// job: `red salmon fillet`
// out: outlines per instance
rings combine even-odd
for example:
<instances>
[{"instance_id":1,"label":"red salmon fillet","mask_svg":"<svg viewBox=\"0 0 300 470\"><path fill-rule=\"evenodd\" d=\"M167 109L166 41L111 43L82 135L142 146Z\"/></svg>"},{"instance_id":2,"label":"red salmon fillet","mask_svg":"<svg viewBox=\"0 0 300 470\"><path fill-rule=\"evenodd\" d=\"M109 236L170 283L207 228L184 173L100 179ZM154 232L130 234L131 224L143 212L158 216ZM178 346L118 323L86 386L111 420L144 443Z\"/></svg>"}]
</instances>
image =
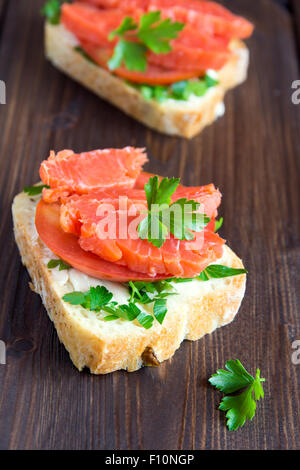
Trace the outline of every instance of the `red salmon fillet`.
<instances>
[{"instance_id":1,"label":"red salmon fillet","mask_svg":"<svg viewBox=\"0 0 300 470\"><path fill-rule=\"evenodd\" d=\"M247 38L253 33L253 26L249 21L242 17L232 13L222 5L212 1L186 0L92 0L80 0L84 3L88 3L106 9L121 9L128 14L138 10L146 11L161 11L164 17L169 17L174 20L183 22L194 26L206 34L211 34L220 35L233 38Z\"/></svg>"},{"instance_id":2,"label":"red salmon fillet","mask_svg":"<svg viewBox=\"0 0 300 470\"><path fill-rule=\"evenodd\" d=\"M133 271L146 274L154 277L158 275L186 277L193 277L199 274L203 269L222 255L224 241L218 235L207 229L195 234L195 242L198 241L198 245L191 249L191 242L176 240L172 237L165 242L161 248L157 248L147 241L139 239L136 229L139 222L146 216L139 211L147 210L145 191L140 189L122 190L115 189L93 192L81 196L75 195L65 199L61 207L60 223L65 232L78 236L79 245L84 250L94 253L106 261L119 264L128 268ZM172 202L184 197L189 199L193 198L202 204L201 211L213 218L216 214L221 198L219 191L215 189L212 184L205 187L191 188L179 187L173 196ZM127 206L121 206L119 196L127 198L126 202ZM122 227L120 222L126 211L127 220ZM106 239L103 232L107 234L108 230L112 230ZM102 221L102 231L98 227Z\"/></svg>"},{"instance_id":3,"label":"red salmon fillet","mask_svg":"<svg viewBox=\"0 0 300 470\"><path fill-rule=\"evenodd\" d=\"M195 27L187 23L177 39L171 40L172 51L165 54L148 53L148 66L146 72L140 73L130 71L130 75L122 66L113 72L129 80L150 83L169 83L202 75L204 70L211 69L219 70L231 58L232 54L228 49L229 38L207 34L203 28ZM61 20L65 27L73 33L79 40L83 49L101 66L107 66L107 60L112 56L117 39L113 41L108 40L109 33L120 25L126 13L124 6L120 5L118 9L100 9L90 4L76 2L72 4L63 4ZM144 10L135 10L130 13L137 22ZM159 82L157 66L161 68L162 77ZM169 71L170 78L166 78L166 70ZM180 72L174 75L174 71Z\"/></svg>"},{"instance_id":4,"label":"red salmon fillet","mask_svg":"<svg viewBox=\"0 0 300 470\"><path fill-rule=\"evenodd\" d=\"M40 169L40 176L44 184L49 185L50 189L43 189L43 199L47 202L54 202L73 193L84 194L102 188L132 188L141 170L143 164L148 160L144 149L126 147L123 149L113 149L97 150L76 154L71 150L64 150L56 154L52 151L49 158L42 163Z\"/></svg>"}]
</instances>

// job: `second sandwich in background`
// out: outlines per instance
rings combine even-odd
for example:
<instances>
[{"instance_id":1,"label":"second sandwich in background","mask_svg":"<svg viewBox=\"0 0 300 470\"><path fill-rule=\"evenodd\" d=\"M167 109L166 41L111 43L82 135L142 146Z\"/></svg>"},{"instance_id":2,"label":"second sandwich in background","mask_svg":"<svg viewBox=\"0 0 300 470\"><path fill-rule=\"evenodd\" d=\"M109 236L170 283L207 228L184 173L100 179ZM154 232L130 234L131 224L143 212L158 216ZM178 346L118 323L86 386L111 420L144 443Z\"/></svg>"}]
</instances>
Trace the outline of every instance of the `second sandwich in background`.
<instances>
[{"instance_id":1,"label":"second sandwich in background","mask_svg":"<svg viewBox=\"0 0 300 470\"><path fill-rule=\"evenodd\" d=\"M245 19L235 15L217 3L192 0L83 0L58 4L57 11L49 10L46 3L43 12L47 18L45 29L46 55L55 66L128 114L146 125L163 133L191 138L226 112L223 101L227 90L236 86L246 80L249 61L249 52L242 39L249 37L253 31L253 25Z\"/></svg>"}]
</instances>

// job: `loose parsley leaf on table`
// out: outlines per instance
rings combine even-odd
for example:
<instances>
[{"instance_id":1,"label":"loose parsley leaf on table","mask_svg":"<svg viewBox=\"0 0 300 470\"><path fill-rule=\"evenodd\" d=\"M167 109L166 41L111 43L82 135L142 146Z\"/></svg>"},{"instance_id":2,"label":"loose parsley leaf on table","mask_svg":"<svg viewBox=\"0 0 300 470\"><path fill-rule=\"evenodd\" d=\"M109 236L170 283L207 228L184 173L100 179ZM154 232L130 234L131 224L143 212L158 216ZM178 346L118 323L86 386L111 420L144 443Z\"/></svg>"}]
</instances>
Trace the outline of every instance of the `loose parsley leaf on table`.
<instances>
[{"instance_id":1,"label":"loose parsley leaf on table","mask_svg":"<svg viewBox=\"0 0 300 470\"><path fill-rule=\"evenodd\" d=\"M34 196L42 194L43 187L48 189L51 188L47 185L36 185L34 186L23 187L25 188L22 190L30 196Z\"/></svg>"},{"instance_id":2,"label":"loose parsley leaf on table","mask_svg":"<svg viewBox=\"0 0 300 470\"><path fill-rule=\"evenodd\" d=\"M200 204L194 200L180 199L171 204L171 197L179 186L180 178L164 178L159 182L158 175L150 178L148 183L145 184L145 189L148 208L147 216L142 220L138 227L138 231L140 239L146 239L154 245L159 248L163 245L169 233L173 234L176 239L183 240L193 240L195 237L193 232L201 232L210 221L210 218L205 215L198 212Z\"/></svg>"},{"instance_id":3,"label":"loose parsley leaf on table","mask_svg":"<svg viewBox=\"0 0 300 470\"><path fill-rule=\"evenodd\" d=\"M252 420L255 414L256 408L256 403L260 398L264 398L264 391L262 386L262 382L265 382L265 379L260 377L260 370L257 369L255 378L247 371L238 359L228 361L225 366L227 370L223 370L221 369L209 379L209 382L218 389L227 394L230 394L245 389L241 394L232 396L225 396L220 403L219 409L223 411L227 411L226 415L227 419L227 425L230 430L235 430L244 425L246 420Z\"/></svg>"},{"instance_id":4,"label":"loose parsley leaf on table","mask_svg":"<svg viewBox=\"0 0 300 470\"><path fill-rule=\"evenodd\" d=\"M47 265L48 269L52 269L58 267L59 267L59 271L66 270L71 268L72 267L63 261L64 260L58 259L53 259L49 261Z\"/></svg>"},{"instance_id":5,"label":"loose parsley leaf on table","mask_svg":"<svg viewBox=\"0 0 300 470\"><path fill-rule=\"evenodd\" d=\"M110 33L108 39L112 40L118 37L119 41L114 50L114 54L107 64L112 71L121 66L124 61L127 70L131 70L145 72L147 67L147 59L146 54L149 49L157 54L166 53L172 50L169 40L177 38L178 34L184 27L184 23L174 22L170 19L162 20L160 11L156 11L147 13L141 16L139 24L135 22L133 18L129 17L125 17L119 27Z\"/></svg>"}]
</instances>

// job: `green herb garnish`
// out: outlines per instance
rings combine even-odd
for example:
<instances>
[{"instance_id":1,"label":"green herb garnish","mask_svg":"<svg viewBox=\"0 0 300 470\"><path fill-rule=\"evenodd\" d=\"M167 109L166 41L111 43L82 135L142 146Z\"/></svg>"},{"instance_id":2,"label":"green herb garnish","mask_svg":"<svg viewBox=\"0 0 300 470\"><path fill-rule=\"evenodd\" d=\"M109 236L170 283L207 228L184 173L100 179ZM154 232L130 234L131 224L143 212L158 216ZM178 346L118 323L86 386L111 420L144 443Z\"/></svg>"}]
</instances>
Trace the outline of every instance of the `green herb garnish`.
<instances>
[{"instance_id":1,"label":"green herb garnish","mask_svg":"<svg viewBox=\"0 0 300 470\"><path fill-rule=\"evenodd\" d=\"M265 379L260 377L260 369L257 369L255 378L247 372L247 371L238 359L228 361L225 366L227 370L219 370L208 380L212 385L226 394L230 394L245 389L241 394L233 396L225 396L220 403L219 409L223 411L227 411L226 415L228 430L235 430L244 425L246 420L252 420L255 414L256 408L256 403L260 398L264 398L264 391L262 386L262 382L265 382Z\"/></svg>"},{"instance_id":2,"label":"green herb garnish","mask_svg":"<svg viewBox=\"0 0 300 470\"><path fill-rule=\"evenodd\" d=\"M157 321L161 324L163 323L165 316L167 312L167 297L173 295L178 295L174 291L174 287L171 285L169 280L164 280L155 282L129 281L128 286L131 296L129 300L131 302L143 304L148 304L153 303L153 313Z\"/></svg>"},{"instance_id":3,"label":"green herb garnish","mask_svg":"<svg viewBox=\"0 0 300 470\"><path fill-rule=\"evenodd\" d=\"M48 269L52 269L58 267L59 267L59 271L66 270L71 268L72 267L63 261L64 260L58 259L53 259L49 261L47 265Z\"/></svg>"},{"instance_id":4,"label":"green herb garnish","mask_svg":"<svg viewBox=\"0 0 300 470\"><path fill-rule=\"evenodd\" d=\"M32 186L24 187L23 191L29 195L30 196L34 196L42 194L43 187L49 189L51 187L47 185L35 185L37 186Z\"/></svg>"},{"instance_id":5,"label":"green herb garnish","mask_svg":"<svg viewBox=\"0 0 300 470\"><path fill-rule=\"evenodd\" d=\"M158 175L150 178L148 183L145 184L145 189L148 208L147 216L142 220L138 227L138 231L140 239L146 239L154 245L159 248L163 245L169 233L173 234L176 239L183 240L194 240L195 237L193 232L201 232L210 221L210 218L205 215L198 212L200 204L194 200L180 199L171 204L171 197L174 193L179 185L180 179L176 178L164 178L159 182Z\"/></svg>"},{"instance_id":6,"label":"green herb garnish","mask_svg":"<svg viewBox=\"0 0 300 470\"><path fill-rule=\"evenodd\" d=\"M49 22L54 25L55 25L59 24L60 20L61 12L61 7L62 3L66 3L72 1L70 0L48 0L45 4L41 10L41 14L46 17Z\"/></svg>"},{"instance_id":7,"label":"green herb garnish","mask_svg":"<svg viewBox=\"0 0 300 470\"><path fill-rule=\"evenodd\" d=\"M215 220L215 232L216 232L222 227L223 223L223 217L222 218L221 216L219 220Z\"/></svg>"},{"instance_id":8,"label":"green herb garnish","mask_svg":"<svg viewBox=\"0 0 300 470\"><path fill-rule=\"evenodd\" d=\"M114 54L108 63L110 70L114 70L120 67L123 62L128 70L145 72L147 67L147 59L146 54L149 49L157 54L161 54L166 53L172 50L170 40L177 38L178 34L184 27L184 23L174 22L169 18L162 20L160 11L153 11L145 14L141 16L139 23L136 23L132 17L125 17L120 26L109 34L109 40L113 40L118 36L119 40L114 50Z\"/></svg>"},{"instance_id":9,"label":"green herb garnish","mask_svg":"<svg viewBox=\"0 0 300 470\"><path fill-rule=\"evenodd\" d=\"M188 101L191 95L202 96L207 92L210 87L216 86L219 82L210 78L208 74L203 77L198 79L186 80L174 83L171 85L157 85L139 84L128 81L126 83L137 90L143 95L144 99L148 101L152 99L160 102L164 102L168 99Z\"/></svg>"},{"instance_id":10,"label":"green herb garnish","mask_svg":"<svg viewBox=\"0 0 300 470\"><path fill-rule=\"evenodd\" d=\"M153 316L141 311L133 302L129 302L129 304L120 305L116 302L112 301L113 295L110 291L103 286L99 286L95 287L91 287L89 291L85 292L80 292L76 291L63 296L63 300L73 305L79 305L89 310L97 312L103 311L110 314L103 318L106 321L111 321L120 318L129 321L137 320L145 329L151 328L154 320Z\"/></svg>"},{"instance_id":11,"label":"green herb garnish","mask_svg":"<svg viewBox=\"0 0 300 470\"><path fill-rule=\"evenodd\" d=\"M225 266L222 265L212 264L202 271L198 277L197 278L202 281L208 281L209 279L224 278L238 275L243 274L247 274L248 272L247 270L238 268L238 269Z\"/></svg>"}]
</instances>

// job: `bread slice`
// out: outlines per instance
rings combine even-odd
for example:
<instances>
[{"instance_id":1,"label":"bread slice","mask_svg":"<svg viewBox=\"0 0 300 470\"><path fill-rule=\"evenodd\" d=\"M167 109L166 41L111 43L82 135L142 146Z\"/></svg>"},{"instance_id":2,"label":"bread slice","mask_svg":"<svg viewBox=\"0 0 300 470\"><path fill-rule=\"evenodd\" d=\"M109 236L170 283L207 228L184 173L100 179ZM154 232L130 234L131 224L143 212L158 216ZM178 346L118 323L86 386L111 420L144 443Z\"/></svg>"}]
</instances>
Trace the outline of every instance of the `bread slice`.
<instances>
[{"instance_id":1,"label":"bread slice","mask_svg":"<svg viewBox=\"0 0 300 470\"><path fill-rule=\"evenodd\" d=\"M243 42L239 40L233 40L230 46L235 55L218 73L220 84L209 89L203 97L192 97L189 101L167 100L161 103L154 100L146 101L140 92L131 86L127 85L125 81L110 73L103 68L89 61L79 52L74 49L79 44L75 36L64 28L62 24L56 26L45 22L45 52L47 57L56 67L100 96L121 109L126 113L150 127L160 132L168 134L191 138L197 134L205 127L215 121L225 110L223 102L225 92L245 81L249 62L249 51Z\"/></svg>"},{"instance_id":2,"label":"bread slice","mask_svg":"<svg viewBox=\"0 0 300 470\"><path fill-rule=\"evenodd\" d=\"M32 280L31 288L40 295L50 318L54 323L60 340L66 347L74 364L80 371L87 366L93 374L103 374L122 369L134 371L145 365L157 365L161 362L172 357L184 339L196 340L233 320L239 308L245 292L246 276L241 275L225 279L219 279L203 282L195 280L190 282L175 285L179 295L168 297L168 312L162 326L156 320L151 329L146 330L137 323L121 320L109 322L102 321L104 315L87 310L79 306L73 306L63 301L61 296L75 290L87 290L92 286L104 284L116 295L123 296L125 303L129 296L126 288L120 284L92 278L74 269L60 271L56 267L53 271L47 268L48 261L56 257L44 244L38 236L35 226L35 212L39 197L30 197L23 192L15 197L12 208L15 238L24 264L27 268ZM239 268L243 266L241 260L225 245L224 254L218 262L227 266ZM151 312L151 305L145 307Z\"/></svg>"}]
</instances>

